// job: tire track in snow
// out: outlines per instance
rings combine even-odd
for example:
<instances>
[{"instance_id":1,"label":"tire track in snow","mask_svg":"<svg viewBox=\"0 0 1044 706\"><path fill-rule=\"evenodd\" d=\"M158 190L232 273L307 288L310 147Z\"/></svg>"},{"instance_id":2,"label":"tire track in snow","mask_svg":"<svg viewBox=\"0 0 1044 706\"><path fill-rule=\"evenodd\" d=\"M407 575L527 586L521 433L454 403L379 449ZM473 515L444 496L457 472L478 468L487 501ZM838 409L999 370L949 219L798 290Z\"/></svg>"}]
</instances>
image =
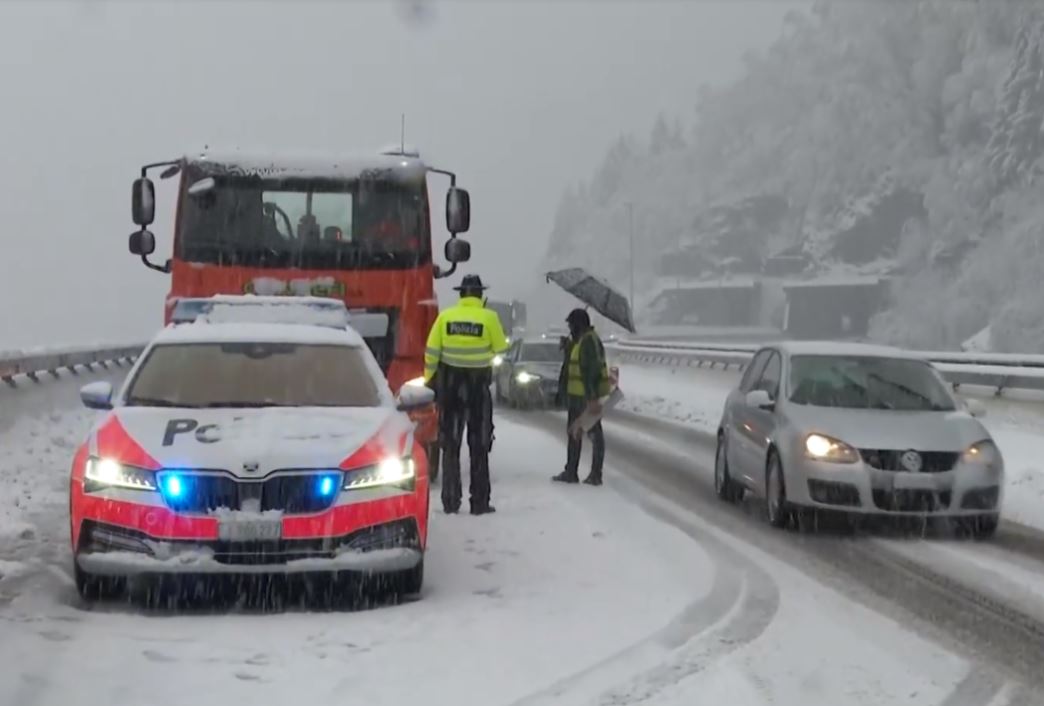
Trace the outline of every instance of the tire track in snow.
<instances>
[{"instance_id":1,"label":"tire track in snow","mask_svg":"<svg viewBox=\"0 0 1044 706\"><path fill-rule=\"evenodd\" d=\"M585 696L604 704L630 704L644 702L687 677L702 671L716 661L750 643L763 633L778 612L780 601L778 586L772 577L748 558L733 551L723 542L706 532L671 506L655 502L645 493L632 493L629 498L640 498L639 505L647 512L691 537L707 552L717 569L711 590L706 597L690 605L660 631L583 670L515 702L515 706L556 703L564 697ZM635 478L621 478L624 484L647 486L660 496L671 497L671 491L656 476L639 476ZM548 433L554 433L547 419L512 414L513 421L537 427ZM606 689L606 683L617 685Z\"/></svg>"},{"instance_id":2,"label":"tire track in snow","mask_svg":"<svg viewBox=\"0 0 1044 706\"><path fill-rule=\"evenodd\" d=\"M1043 676L1028 671L1025 659L1044 653L1039 649L1011 659L1001 654L1014 652L993 636L1009 627L988 619L985 628L975 621L995 617L975 603L968 604L969 597L946 591L923 572L897 566L892 557L858 538L832 536L828 534L795 535L770 529L741 514L742 510L725 506L714 497L710 466L714 443L708 435L676 423L629 414L614 414L605 431L613 458L623 459L622 469L632 468L629 479L647 487L672 508L683 506L704 515L702 520L738 541L770 553L874 611L909 624L914 631L969 659L970 671L942 701L948 706L984 706L1004 685L1000 673L1011 673L1021 683L1038 684ZM530 423L555 432L559 420L550 415L530 418ZM646 439L632 437L623 430L642 432ZM697 460L702 452L707 461Z\"/></svg>"}]
</instances>

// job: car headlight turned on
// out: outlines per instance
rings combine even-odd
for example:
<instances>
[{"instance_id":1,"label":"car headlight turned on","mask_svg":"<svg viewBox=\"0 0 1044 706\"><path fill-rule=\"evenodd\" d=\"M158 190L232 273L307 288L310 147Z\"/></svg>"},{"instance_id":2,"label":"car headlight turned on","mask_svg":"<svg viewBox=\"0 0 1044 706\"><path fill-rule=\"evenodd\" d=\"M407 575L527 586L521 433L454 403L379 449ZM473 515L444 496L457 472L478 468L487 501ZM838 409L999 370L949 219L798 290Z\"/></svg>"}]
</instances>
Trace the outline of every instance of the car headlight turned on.
<instances>
[{"instance_id":1,"label":"car headlight turned on","mask_svg":"<svg viewBox=\"0 0 1044 706\"><path fill-rule=\"evenodd\" d=\"M814 433L808 435L805 439L804 445L806 456L815 460L824 461L834 463L849 464L857 462L860 458L859 453L846 443L824 435Z\"/></svg>"},{"instance_id":2,"label":"car headlight turned on","mask_svg":"<svg viewBox=\"0 0 1044 706\"><path fill-rule=\"evenodd\" d=\"M516 381L524 385L539 379L539 376L524 371L518 373L516 377Z\"/></svg>"},{"instance_id":3,"label":"car headlight turned on","mask_svg":"<svg viewBox=\"0 0 1044 706\"><path fill-rule=\"evenodd\" d=\"M975 443L963 452L961 459L963 463L986 467L988 470L999 470L1002 465L1002 458L999 449L993 441L988 439Z\"/></svg>"},{"instance_id":4,"label":"car headlight turned on","mask_svg":"<svg viewBox=\"0 0 1044 706\"><path fill-rule=\"evenodd\" d=\"M493 357L492 362L492 367L498 367L502 364L504 359L503 356L498 354Z\"/></svg>"},{"instance_id":5,"label":"car headlight turned on","mask_svg":"<svg viewBox=\"0 0 1044 706\"><path fill-rule=\"evenodd\" d=\"M84 480L84 492L91 492L106 488L123 488L135 490L148 490L153 491L157 489L155 474L149 470L127 465L110 458L88 457L85 467Z\"/></svg>"},{"instance_id":6,"label":"car headlight turned on","mask_svg":"<svg viewBox=\"0 0 1044 706\"><path fill-rule=\"evenodd\" d=\"M412 484L415 478L416 466L412 458L389 457L384 459L377 464L352 471L346 473L343 489L347 491L386 486L396 486Z\"/></svg>"},{"instance_id":7,"label":"car headlight turned on","mask_svg":"<svg viewBox=\"0 0 1044 706\"><path fill-rule=\"evenodd\" d=\"M406 381L405 385L412 387L425 387L425 380L423 376L420 377L416 377Z\"/></svg>"}]
</instances>

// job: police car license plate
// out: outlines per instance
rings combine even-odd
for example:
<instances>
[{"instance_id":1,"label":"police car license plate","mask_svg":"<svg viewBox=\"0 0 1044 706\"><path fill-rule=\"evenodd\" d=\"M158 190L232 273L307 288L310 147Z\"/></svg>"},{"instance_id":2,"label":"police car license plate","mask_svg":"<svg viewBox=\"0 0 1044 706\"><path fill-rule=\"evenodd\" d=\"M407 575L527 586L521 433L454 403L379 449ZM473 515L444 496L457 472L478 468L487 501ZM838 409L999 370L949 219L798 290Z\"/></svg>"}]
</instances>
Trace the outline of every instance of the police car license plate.
<instances>
[{"instance_id":1,"label":"police car license plate","mask_svg":"<svg viewBox=\"0 0 1044 706\"><path fill-rule=\"evenodd\" d=\"M282 533L282 519L266 519L248 520L238 519L233 521L219 521L218 532L220 540L234 542L259 541L272 541L281 539Z\"/></svg>"}]
</instances>

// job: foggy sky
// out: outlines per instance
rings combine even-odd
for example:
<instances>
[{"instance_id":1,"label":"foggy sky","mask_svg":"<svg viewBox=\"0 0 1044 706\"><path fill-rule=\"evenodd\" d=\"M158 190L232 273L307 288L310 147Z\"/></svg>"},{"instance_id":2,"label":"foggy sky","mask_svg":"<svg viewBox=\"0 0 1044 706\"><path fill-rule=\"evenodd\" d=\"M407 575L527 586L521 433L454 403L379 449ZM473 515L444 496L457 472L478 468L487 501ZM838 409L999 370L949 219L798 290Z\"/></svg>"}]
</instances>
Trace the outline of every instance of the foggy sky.
<instances>
[{"instance_id":1,"label":"foggy sky","mask_svg":"<svg viewBox=\"0 0 1044 706\"><path fill-rule=\"evenodd\" d=\"M411 21L404 2L110 2L0 2L0 60L3 96L0 186L0 350L42 344L144 339L160 326L168 276L148 271L125 248L130 222L129 186L141 164L195 151L205 144L270 151L372 152L398 141L400 113L407 115L407 138L431 164L455 170L472 195L473 261L463 271L478 272L494 286L491 298L518 296L531 289L563 187L588 176L615 137L630 130L646 136L659 112L689 122L699 86L734 77L744 51L764 46L778 34L785 5L774 1L608 2L437 2L424 21ZM169 190L161 190L157 210L158 262L169 256L173 201ZM433 180L433 202L441 205L445 183Z\"/></svg>"}]
</instances>

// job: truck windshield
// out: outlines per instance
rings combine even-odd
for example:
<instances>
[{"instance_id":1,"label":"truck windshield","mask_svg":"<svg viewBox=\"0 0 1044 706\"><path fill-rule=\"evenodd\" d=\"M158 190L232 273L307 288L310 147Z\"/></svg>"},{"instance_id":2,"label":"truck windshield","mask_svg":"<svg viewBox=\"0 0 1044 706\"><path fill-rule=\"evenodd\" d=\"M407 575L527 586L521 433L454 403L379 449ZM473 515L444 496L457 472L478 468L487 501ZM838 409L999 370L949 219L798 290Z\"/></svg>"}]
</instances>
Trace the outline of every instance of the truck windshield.
<instances>
[{"instance_id":1,"label":"truck windshield","mask_svg":"<svg viewBox=\"0 0 1044 706\"><path fill-rule=\"evenodd\" d=\"M406 269L430 262L430 231L424 182L298 178L264 178L256 176L215 175L213 187L192 195L189 187L207 176L188 168L184 182L175 257L192 262L253 267L327 269Z\"/></svg>"}]
</instances>

